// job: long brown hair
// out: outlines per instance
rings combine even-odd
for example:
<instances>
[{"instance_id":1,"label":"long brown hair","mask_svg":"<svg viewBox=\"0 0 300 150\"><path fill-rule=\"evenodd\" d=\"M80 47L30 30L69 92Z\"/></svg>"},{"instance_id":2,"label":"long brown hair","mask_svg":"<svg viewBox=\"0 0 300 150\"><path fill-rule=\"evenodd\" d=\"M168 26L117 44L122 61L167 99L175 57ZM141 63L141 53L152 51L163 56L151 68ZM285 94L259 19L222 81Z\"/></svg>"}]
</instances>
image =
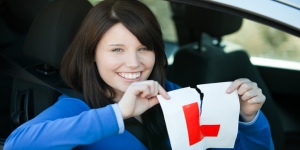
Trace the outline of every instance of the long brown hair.
<instances>
[{"instance_id":1,"label":"long brown hair","mask_svg":"<svg viewBox=\"0 0 300 150\"><path fill-rule=\"evenodd\" d=\"M158 81L164 88L165 84L165 73L167 65L167 61L164 51L164 44L161 29L159 23L154 15L148 7L142 3L136 0L104 0L92 8L84 20L74 39L63 58L61 66L61 75L65 83L70 87L83 94L86 102L91 108L99 108L114 103L112 100L116 95L112 87L105 83L101 77L94 62L96 46L108 29L117 23L122 23L132 34L136 36L139 41L148 48L153 50L155 54L155 65L148 79ZM161 108L157 105L145 112L142 116L144 124L149 130L152 136L157 138L158 141L161 138L165 139L167 135Z\"/></svg>"}]
</instances>

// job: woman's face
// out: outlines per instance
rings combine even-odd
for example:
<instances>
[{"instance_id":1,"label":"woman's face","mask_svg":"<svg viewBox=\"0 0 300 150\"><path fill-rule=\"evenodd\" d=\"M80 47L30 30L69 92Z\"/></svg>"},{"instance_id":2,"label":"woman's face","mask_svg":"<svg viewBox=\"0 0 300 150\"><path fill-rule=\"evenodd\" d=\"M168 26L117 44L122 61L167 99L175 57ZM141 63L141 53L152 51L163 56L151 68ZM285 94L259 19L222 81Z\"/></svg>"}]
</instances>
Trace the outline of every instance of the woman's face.
<instances>
[{"instance_id":1,"label":"woman's face","mask_svg":"<svg viewBox=\"0 0 300 150\"><path fill-rule=\"evenodd\" d=\"M152 71L155 61L155 56L154 51L149 50L142 44L139 41L122 23L118 23L113 26L107 31L99 42L96 48L96 55L95 59L99 73L102 79L110 86L114 89L117 95L115 100L119 101L130 84L134 82L147 80Z\"/></svg>"}]
</instances>

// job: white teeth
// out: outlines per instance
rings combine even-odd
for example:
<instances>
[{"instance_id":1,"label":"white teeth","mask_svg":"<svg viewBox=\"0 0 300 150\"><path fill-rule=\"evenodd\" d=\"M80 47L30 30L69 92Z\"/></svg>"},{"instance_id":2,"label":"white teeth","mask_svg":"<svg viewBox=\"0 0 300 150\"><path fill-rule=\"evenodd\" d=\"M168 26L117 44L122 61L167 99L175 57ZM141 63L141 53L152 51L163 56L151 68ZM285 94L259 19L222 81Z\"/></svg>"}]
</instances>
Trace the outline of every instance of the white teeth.
<instances>
[{"instance_id":1,"label":"white teeth","mask_svg":"<svg viewBox=\"0 0 300 150\"><path fill-rule=\"evenodd\" d=\"M140 72L136 72L138 73L118 73L120 76L126 79L138 79L136 78L140 77Z\"/></svg>"}]
</instances>

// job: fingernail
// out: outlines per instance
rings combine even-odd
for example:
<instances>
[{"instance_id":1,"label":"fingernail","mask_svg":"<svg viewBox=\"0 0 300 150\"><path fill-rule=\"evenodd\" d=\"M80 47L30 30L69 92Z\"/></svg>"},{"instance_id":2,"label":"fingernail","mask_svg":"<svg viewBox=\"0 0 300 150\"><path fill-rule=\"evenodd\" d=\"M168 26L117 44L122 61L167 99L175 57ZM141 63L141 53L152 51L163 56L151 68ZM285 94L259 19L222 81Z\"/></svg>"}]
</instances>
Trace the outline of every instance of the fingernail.
<instances>
[{"instance_id":1,"label":"fingernail","mask_svg":"<svg viewBox=\"0 0 300 150\"><path fill-rule=\"evenodd\" d=\"M229 89L228 88L226 92L229 93L232 91Z\"/></svg>"}]
</instances>

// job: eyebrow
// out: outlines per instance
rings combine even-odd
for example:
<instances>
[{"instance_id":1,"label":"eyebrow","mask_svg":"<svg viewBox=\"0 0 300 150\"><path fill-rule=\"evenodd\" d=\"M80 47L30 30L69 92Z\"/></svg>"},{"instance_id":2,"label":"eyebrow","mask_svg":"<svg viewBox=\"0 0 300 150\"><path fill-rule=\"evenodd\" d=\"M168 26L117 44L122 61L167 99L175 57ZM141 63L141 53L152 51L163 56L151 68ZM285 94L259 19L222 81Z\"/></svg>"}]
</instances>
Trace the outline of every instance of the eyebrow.
<instances>
[{"instance_id":1,"label":"eyebrow","mask_svg":"<svg viewBox=\"0 0 300 150\"><path fill-rule=\"evenodd\" d=\"M124 44L111 44L108 46L124 46Z\"/></svg>"}]
</instances>

